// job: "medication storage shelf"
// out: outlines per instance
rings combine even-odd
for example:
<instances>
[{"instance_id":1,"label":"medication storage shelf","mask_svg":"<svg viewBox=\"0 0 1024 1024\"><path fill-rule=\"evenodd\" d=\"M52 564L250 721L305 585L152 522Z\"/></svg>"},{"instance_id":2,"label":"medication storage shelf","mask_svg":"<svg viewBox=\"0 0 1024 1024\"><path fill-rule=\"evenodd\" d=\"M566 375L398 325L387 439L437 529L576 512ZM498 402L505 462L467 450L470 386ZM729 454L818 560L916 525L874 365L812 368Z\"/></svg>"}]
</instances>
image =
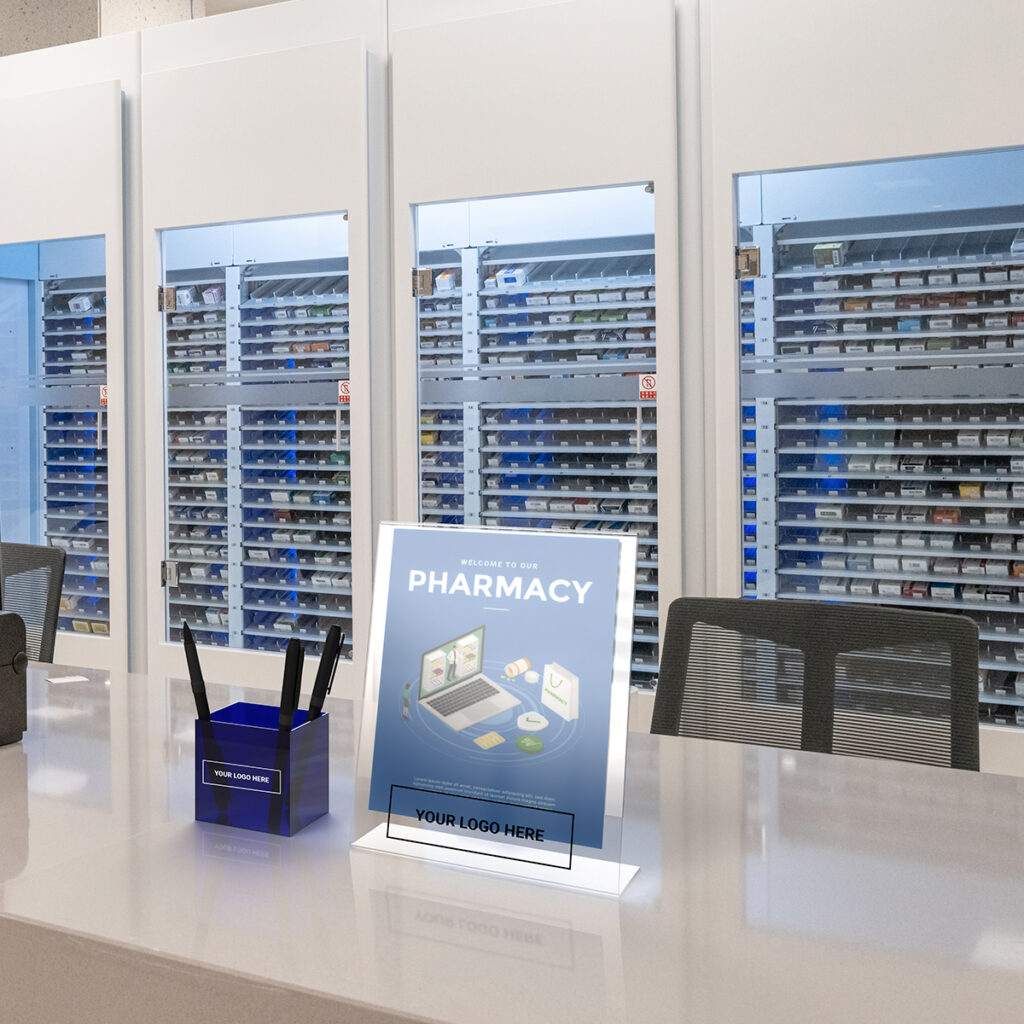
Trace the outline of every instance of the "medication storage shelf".
<instances>
[{"instance_id":1,"label":"medication storage shelf","mask_svg":"<svg viewBox=\"0 0 1024 1024\"><path fill-rule=\"evenodd\" d=\"M654 235L638 233L594 238L563 238L421 251L416 272L419 334L419 515L422 522L575 531L636 534L639 540L632 668L632 685L646 688L656 684L658 663L657 402L640 399L639 374L656 372Z\"/></svg>"},{"instance_id":2,"label":"medication storage shelf","mask_svg":"<svg viewBox=\"0 0 1024 1024\"><path fill-rule=\"evenodd\" d=\"M98 401L100 385L106 384L106 284L103 275L77 278L50 278L41 284L41 376L45 394L59 388L68 400L42 408L45 542L66 549L67 559L58 622L60 631L104 635L110 633L110 604L108 466L105 413Z\"/></svg>"},{"instance_id":3,"label":"medication storage shelf","mask_svg":"<svg viewBox=\"0 0 1024 1024\"><path fill-rule=\"evenodd\" d=\"M243 409L242 414L242 498L245 646L263 650L283 650L292 635L314 642L314 651L329 627L336 622L351 636L351 520L348 421L339 427L336 410L316 407L293 409Z\"/></svg>"},{"instance_id":4,"label":"medication storage shelf","mask_svg":"<svg viewBox=\"0 0 1024 1024\"><path fill-rule=\"evenodd\" d=\"M308 377L336 377L339 372L347 374L349 353L347 260L321 261L307 266L282 264L257 268L246 267L243 272L243 296L240 308L240 359L243 372Z\"/></svg>"},{"instance_id":5,"label":"medication storage shelf","mask_svg":"<svg viewBox=\"0 0 1024 1024\"><path fill-rule=\"evenodd\" d=\"M227 412L225 407L202 407L168 411L167 422L168 558L177 567L178 587L168 587L168 615L173 639L180 639L180 621L187 619L201 641L214 646L227 646L229 618L227 594L228 549Z\"/></svg>"},{"instance_id":6,"label":"medication storage shelf","mask_svg":"<svg viewBox=\"0 0 1024 1024\"><path fill-rule=\"evenodd\" d=\"M227 362L225 284L224 268L210 268L203 270L169 272L167 282L175 298L164 303L167 383L172 386L194 380L223 378Z\"/></svg>"},{"instance_id":7,"label":"medication storage shelf","mask_svg":"<svg viewBox=\"0 0 1024 1024\"><path fill-rule=\"evenodd\" d=\"M980 711L982 722L1024 726L1024 399L1024 209L1010 208L853 218L846 221L750 224L740 229L740 247L758 249L759 273L737 283L741 381L743 591L747 596L839 600L965 613L978 623L981 638Z\"/></svg>"},{"instance_id":8,"label":"medication storage shelf","mask_svg":"<svg viewBox=\"0 0 1024 1024\"><path fill-rule=\"evenodd\" d=\"M307 653L317 654L327 628L337 621L350 637L352 616L350 439L348 406L338 403L338 381L349 379L348 260L341 257L256 262L236 250L235 260L218 266L166 269L164 292L167 376L167 639L177 642L186 619L203 644L281 653L292 636L306 641ZM264 249L282 244L279 221L259 242Z\"/></svg>"}]
</instances>

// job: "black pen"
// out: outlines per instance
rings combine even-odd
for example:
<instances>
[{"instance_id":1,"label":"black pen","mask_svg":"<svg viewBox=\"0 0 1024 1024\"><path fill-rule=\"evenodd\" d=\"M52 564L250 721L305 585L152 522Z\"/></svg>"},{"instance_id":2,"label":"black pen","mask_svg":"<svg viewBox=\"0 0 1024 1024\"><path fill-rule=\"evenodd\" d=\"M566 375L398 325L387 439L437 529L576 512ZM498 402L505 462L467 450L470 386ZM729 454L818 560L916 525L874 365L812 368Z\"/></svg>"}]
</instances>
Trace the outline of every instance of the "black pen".
<instances>
[{"instance_id":1,"label":"black pen","mask_svg":"<svg viewBox=\"0 0 1024 1024\"><path fill-rule=\"evenodd\" d=\"M194 638L188 623L183 620L182 625L183 640L193 693L195 700L200 727L204 756L216 761L223 761L223 754L214 734L214 728L211 718L204 681ZM219 812L217 820L219 824L228 824L227 809L231 802L231 790L224 786L213 786L213 796Z\"/></svg>"},{"instance_id":2,"label":"black pen","mask_svg":"<svg viewBox=\"0 0 1024 1024\"><path fill-rule=\"evenodd\" d=\"M188 623L183 621L182 625L183 641L192 689L196 705L198 718L205 721L209 721L211 717L204 681L194 638Z\"/></svg>"},{"instance_id":3,"label":"black pen","mask_svg":"<svg viewBox=\"0 0 1024 1024\"><path fill-rule=\"evenodd\" d=\"M285 804L285 790L288 785L288 776L290 736L301 683L301 670L303 658L303 649L299 640L293 637L289 640L286 650L274 768L282 782L280 789L271 795L268 811L268 831L274 834L282 834L281 818Z\"/></svg>"},{"instance_id":4,"label":"black pen","mask_svg":"<svg viewBox=\"0 0 1024 1024\"><path fill-rule=\"evenodd\" d=\"M297 707L302 651L301 644L297 638L291 638L287 646L281 696L279 719L279 730L291 730L294 713Z\"/></svg>"},{"instance_id":5,"label":"black pen","mask_svg":"<svg viewBox=\"0 0 1024 1024\"><path fill-rule=\"evenodd\" d=\"M311 721L318 717L321 712L326 695L331 691L338 660L344 640L344 636L339 625L334 624L328 630L313 689L306 721Z\"/></svg>"},{"instance_id":6,"label":"black pen","mask_svg":"<svg viewBox=\"0 0 1024 1024\"><path fill-rule=\"evenodd\" d=\"M298 665L296 671L296 675L293 694L293 699L292 712L298 711L304 664L305 650L301 643L299 644Z\"/></svg>"}]
</instances>

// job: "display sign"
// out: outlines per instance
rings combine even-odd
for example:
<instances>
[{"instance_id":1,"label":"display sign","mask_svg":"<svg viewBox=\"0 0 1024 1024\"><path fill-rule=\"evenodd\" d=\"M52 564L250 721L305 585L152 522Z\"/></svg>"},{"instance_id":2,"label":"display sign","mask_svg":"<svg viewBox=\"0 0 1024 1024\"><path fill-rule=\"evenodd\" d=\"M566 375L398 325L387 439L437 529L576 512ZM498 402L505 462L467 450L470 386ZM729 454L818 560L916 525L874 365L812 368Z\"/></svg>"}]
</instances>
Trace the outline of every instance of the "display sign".
<instances>
[{"instance_id":1,"label":"display sign","mask_svg":"<svg viewBox=\"0 0 1024 1024\"><path fill-rule=\"evenodd\" d=\"M499 860L571 872L579 856L607 850L606 821L621 819L636 548L635 537L594 533L384 525L379 543L361 759L369 778L369 809L386 814L382 838L407 847L447 848Z\"/></svg>"},{"instance_id":2,"label":"display sign","mask_svg":"<svg viewBox=\"0 0 1024 1024\"><path fill-rule=\"evenodd\" d=\"M350 404L350 380L338 380L338 404Z\"/></svg>"},{"instance_id":3,"label":"display sign","mask_svg":"<svg viewBox=\"0 0 1024 1024\"><path fill-rule=\"evenodd\" d=\"M652 374L642 374L638 376L639 392L639 398L641 401L652 400L657 400L657 382L656 375Z\"/></svg>"}]
</instances>

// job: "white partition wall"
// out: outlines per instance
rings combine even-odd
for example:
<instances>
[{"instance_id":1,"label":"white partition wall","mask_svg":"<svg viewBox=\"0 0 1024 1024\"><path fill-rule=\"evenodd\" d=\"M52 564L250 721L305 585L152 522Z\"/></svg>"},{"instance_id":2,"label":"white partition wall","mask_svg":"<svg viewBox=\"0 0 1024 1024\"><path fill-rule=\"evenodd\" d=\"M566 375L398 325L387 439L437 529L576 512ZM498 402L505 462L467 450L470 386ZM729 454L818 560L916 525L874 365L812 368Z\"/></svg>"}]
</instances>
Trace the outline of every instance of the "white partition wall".
<instances>
[{"instance_id":1,"label":"white partition wall","mask_svg":"<svg viewBox=\"0 0 1024 1024\"><path fill-rule=\"evenodd\" d=\"M55 661L111 669L127 669L129 648L125 436L126 357L124 167L122 154L138 75L138 36L130 35L6 58L0 62L0 135L5 141L0 168L0 260L6 322L5 347L7 450L21 459L21 470L0 500L4 539L56 544L68 549L67 567Z\"/></svg>"},{"instance_id":2,"label":"white partition wall","mask_svg":"<svg viewBox=\"0 0 1024 1024\"><path fill-rule=\"evenodd\" d=\"M332 4L315 2L271 7L143 33L143 171L146 184L143 224L146 341L149 670L185 672L179 638L183 619L196 629L207 677L279 686L284 642L293 635L304 639L312 655L328 623L338 621L354 645L339 666L337 692L353 694L361 683L369 604L372 542L370 484L370 249L368 81L377 82L384 29L383 6L371 3L355 15ZM348 382L352 401L340 404L339 383Z\"/></svg>"},{"instance_id":3,"label":"white partition wall","mask_svg":"<svg viewBox=\"0 0 1024 1024\"><path fill-rule=\"evenodd\" d=\"M395 304L396 502L401 520L636 532L641 540L632 682L646 688L656 681L659 608L681 592L682 509L678 230L674 11L671 2L649 0L624 6L600 0L550 5L477 4L471 18L451 4L435 7L434 20L422 9L397 4L392 19Z\"/></svg>"}]
</instances>

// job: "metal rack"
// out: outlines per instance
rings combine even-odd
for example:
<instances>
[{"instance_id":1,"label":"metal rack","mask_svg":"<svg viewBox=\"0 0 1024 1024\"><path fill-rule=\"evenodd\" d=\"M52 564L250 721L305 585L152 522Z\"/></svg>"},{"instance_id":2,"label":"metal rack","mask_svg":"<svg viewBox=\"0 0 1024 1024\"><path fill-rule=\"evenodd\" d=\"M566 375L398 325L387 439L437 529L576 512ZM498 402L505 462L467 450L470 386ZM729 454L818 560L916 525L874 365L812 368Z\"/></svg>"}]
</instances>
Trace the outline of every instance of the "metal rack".
<instances>
[{"instance_id":1,"label":"metal rack","mask_svg":"<svg viewBox=\"0 0 1024 1024\"><path fill-rule=\"evenodd\" d=\"M632 683L646 688L656 683L658 656L657 403L639 399L638 374L656 372L655 280L652 236L636 236L459 249L424 253L417 271L418 290L420 394L420 520L426 522L637 534L639 538Z\"/></svg>"},{"instance_id":2,"label":"metal rack","mask_svg":"<svg viewBox=\"0 0 1024 1024\"><path fill-rule=\"evenodd\" d=\"M317 653L328 626L339 620L351 636L351 567L350 438L347 406L338 405L338 379L348 379L347 259L326 259L174 271L166 275L176 309L165 311L168 399L168 559L166 565L168 639L180 640L182 619L187 619L207 645L281 652L292 636L305 640L310 653ZM180 331L197 334L183 339L196 349L182 357ZM185 288L186 309L179 303L179 288Z\"/></svg>"},{"instance_id":3,"label":"metal rack","mask_svg":"<svg viewBox=\"0 0 1024 1024\"><path fill-rule=\"evenodd\" d=\"M74 400L43 406L43 484L45 503L45 534L47 542L65 549L67 557L58 628L64 632L110 635L110 604L108 469L104 411L95 400L86 402L85 388L106 384L106 283L103 277L50 279L41 284L41 380L45 394L57 395L56 388L74 388Z\"/></svg>"},{"instance_id":4,"label":"metal rack","mask_svg":"<svg viewBox=\"0 0 1024 1024\"><path fill-rule=\"evenodd\" d=\"M744 593L751 597L814 598L958 611L974 617L981 631L981 720L1000 725L1024 725L1024 401L1024 210L978 212L978 223L964 222L971 212L826 224L760 224L742 229L741 247L758 250L759 274L739 281L737 300L740 338Z\"/></svg>"}]
</instances>

